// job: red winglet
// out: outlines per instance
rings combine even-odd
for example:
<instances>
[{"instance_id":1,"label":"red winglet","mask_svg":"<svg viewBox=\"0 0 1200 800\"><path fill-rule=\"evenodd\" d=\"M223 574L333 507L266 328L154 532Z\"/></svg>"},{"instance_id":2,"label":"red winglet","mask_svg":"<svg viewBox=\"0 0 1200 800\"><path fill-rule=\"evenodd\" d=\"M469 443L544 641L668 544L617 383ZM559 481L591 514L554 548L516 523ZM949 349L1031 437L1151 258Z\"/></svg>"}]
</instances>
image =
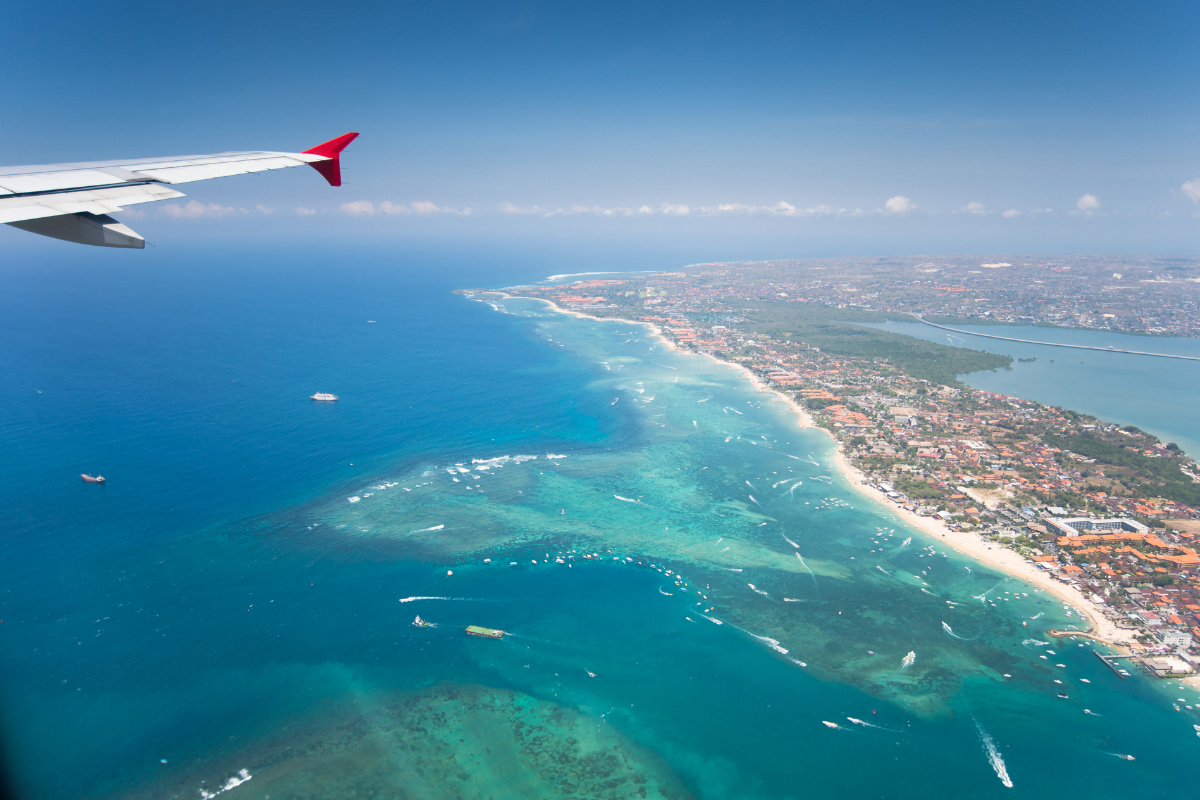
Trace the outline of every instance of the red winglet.
<instances>
[{"instance_id":1,"label":"red winglet","mask_svg":"<svg viewBox=\"0 0 1200 800\"><path fill-rule=\"evenodd\" d=\"M326 157L330 160L310 163L327 181L332 186L341 186L340 161L340 154L359 134L355 132L350 132L302 152L309 154L313 154Z\"/></svg>"}]
</instances>

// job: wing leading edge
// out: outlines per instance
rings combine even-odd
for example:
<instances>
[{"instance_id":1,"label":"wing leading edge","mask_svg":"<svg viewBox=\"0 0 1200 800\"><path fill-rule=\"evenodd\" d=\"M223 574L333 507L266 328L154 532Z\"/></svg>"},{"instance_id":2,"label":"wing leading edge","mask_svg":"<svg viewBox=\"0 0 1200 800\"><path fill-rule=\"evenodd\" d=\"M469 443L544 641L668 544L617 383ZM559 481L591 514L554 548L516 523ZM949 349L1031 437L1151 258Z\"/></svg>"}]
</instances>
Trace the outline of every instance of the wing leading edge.
<instances>
[{"instance_id":1,"label":"wing leading edge","mask_svg":"<svg viewBox=\"0 0 1200 800\"><path fill-rule=\"evenodd\" d=\"M260 151L219 153L208 155L20 167L0 168L0 222L31 232L82 244L140 249L145 247L145 239L107 215L130 205L186 196L169 185L304 165L312 166L333 186L341 186L340 153L360 134L348 133L300 153Z\"/></svg>"}]
</instances>

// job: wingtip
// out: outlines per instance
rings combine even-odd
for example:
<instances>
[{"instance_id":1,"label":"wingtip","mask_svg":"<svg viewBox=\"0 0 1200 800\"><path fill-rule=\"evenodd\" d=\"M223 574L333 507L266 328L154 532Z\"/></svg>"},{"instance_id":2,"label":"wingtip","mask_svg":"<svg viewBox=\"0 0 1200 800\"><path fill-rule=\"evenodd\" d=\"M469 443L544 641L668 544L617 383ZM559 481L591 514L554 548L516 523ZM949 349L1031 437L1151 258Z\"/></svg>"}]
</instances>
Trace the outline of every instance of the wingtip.
<instances>
[{"instance_id":1,"label":"wingtip","mask_svg":"<svg viewBox=\"0 0 1200 800\"><path fill-rule=\"evenodd\" d=\"M350 132L302 152L321 156L329 160L310 163L327 181L332 187L341 186L340 161L340 153L360 134L356 132Z\"/></svg>"},{"instance_id":2,"label":"wingtip","mask_svg":"<svg viewBox=\"0 0 1200 800\"><path fill-rule=\"evenodd\" d=\"M309 154L314 154L336 159L341 152L354 140L360 135L356 132L350 132L318 145L302 152Z\"/></svg>"}]
</instances>

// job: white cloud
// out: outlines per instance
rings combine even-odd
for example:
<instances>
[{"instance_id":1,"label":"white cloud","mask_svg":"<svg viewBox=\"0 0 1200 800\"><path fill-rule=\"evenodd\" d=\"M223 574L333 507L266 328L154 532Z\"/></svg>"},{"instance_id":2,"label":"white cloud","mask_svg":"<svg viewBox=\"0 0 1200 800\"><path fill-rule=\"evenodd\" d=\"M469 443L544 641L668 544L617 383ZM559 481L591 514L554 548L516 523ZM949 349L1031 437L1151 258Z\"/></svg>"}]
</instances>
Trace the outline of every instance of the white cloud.
<instances>
[{"instance_id":1,"label":"white cloud","mask_svg":"<svg viewBox=\"0 0 1200 800\"><path fill-rule=\"evenodd\" d=\"M679 216L766 215L774 216L805 217L823 215L856 216L864 213L859 209L851 210L844 208L837 209L823 204L802 209L784 200L771 205L748 205L737 203L724 203L713 206L691 206L684 204L661 203L656 207L642 205L636 208L628 207L612 207L572 205L566 208L559 207L551 211L542 212L538 206L523 208L507 203L501 204L500 211L509 214L543 213L546 217L578 215L591 215L613 217L646 216L650 215Z\"/></svg>"},{"instance_id":2,"label":"white cloud","mask_svg":"<svg viewBox=\"0 0 1200 800\"><path fill-rule=\"evenodd\" d=\"M364 200L341 204L341 210L345 213L356 216L370 216L377 213L386 215L429 214L446 214L462 216L467 216L473 214L473 210L469 206L459 209L439 206L431 201L414 201L407 204L395 204L389 201L384 201L376 205L368 201Z\"/></svg>"},{"instance_id":3,"label":"white cloud","mask_svg":"<svg viewBox=\"0 0 1200 800\"><path fill-rule=\"evenodd\" d=\"M255 210L260 213L264 215L269 215L274 213L274 209L259 204L255 206ZM240 209L243 213L247 213L244 209Z\"/></svg>"},{"instance_id":4,"label":"white cloud","mask_svg":"<svg viewBox=\"0 0 1200 800\"><path fill-rule=\"evenodd\" d=\"M1001 214L1005 218L1013 218L1021 216L1021 212L1015 209L1008 209Z\"/></svg>"},{"instance_id":5,"label":"white cloud","mask_svg":"<svg viewBox=\"0 0 1200 800\"><path fill-rule=\"evenodd\" d=\"M1085 194L1076 201L1076 207L1079 211L1086 212L1090 212L1100 208L1100 204L1095 195L1089 194Z\"/></svg>"},{"instance_id":6,"label":"white cloud","mask_svg":"<svg viewBox=\"0 0 1200 800\"><path fill-rule=\"evenodd\" d=\"M341 204L340 208L345 213L358 216L366 216L375 214L375 206L369 201L364 200Z\"/></svg>"},{"instance_id":7,"label":"white cloud","mask_svg":"<svg viewBox=\"0 0 1200 800\"><path fill-rule=\"evenodd\" d=\"M1200 202L1200 178L1195 180L1186 182L1182 185L1181 189L1185 195L1191 199L1195 203Z\"/></svg>"},{"instance_id":8,"label":"white cloud","mask_svg":"<svg viewBox=\"0 0 1200 800\"><path fill-rule=\"evenodd\" d=\"M304 217L305 216L312 216L317 214L317 211L314 209L302 207L297 207L295 210L296 215Z\"/></svg>"},{"instance_id":9,"label":"white cloud","mask_svg":"<svg viewBox=\"0 0 1200 800\"><path fill-rule=\"evenodd\" d=\"M892 214L904 214L916 209L916 206L911 199L901 195L897 195L887 200L884 207L885 213Z\"/></svg>"},{"instance_id":10,"label":"white cloud","mask_svg":"<svg viewBox=\"0 0 1200 800\"><path fill-rule=\"evenodd\" d=\"M160 208L160 212L166 216L178 219L187 218L192 219L206 217L210 218L236 215L239 211L231 207L226 207L213 204L204 204L193 200L182 206L176 203L169 203Z\"/></svg>"},{"instance_id":11,"label":"white cloud","mask_svg":"<svg viewBox=\"0 0 1200 800\"><path fill-rule=\"evenodd\" d=\"M970 202L960 211L976 215L982 215L987 213L985 205L978 202Z\"/></svg>"},{"instance_id":12,"label":"white cloud","mask_svg":"<svg viewBox=\"0 0 1200 800\"><path fill-rule=\"evenodd\" d=\"M502 213L520 215L539 214L544 212L537 205L526 208L519 207L512 203L507 201L500 204L498 208Z\"/></svg>"}]
</instances>

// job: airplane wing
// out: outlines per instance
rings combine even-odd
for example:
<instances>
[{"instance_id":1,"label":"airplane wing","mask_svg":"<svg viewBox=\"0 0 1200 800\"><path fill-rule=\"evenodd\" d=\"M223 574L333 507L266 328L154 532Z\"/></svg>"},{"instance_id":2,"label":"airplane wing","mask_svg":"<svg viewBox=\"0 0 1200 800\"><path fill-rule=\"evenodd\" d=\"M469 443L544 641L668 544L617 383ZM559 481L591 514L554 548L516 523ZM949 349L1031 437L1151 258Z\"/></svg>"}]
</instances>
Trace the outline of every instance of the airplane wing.
<instances>
[{"instance_id":1,"label":"airplane wing","mask_svg":"<svg viewBox=\"0 0 1200 800\"><path fill-rule=\"evenodd\" d=\"M340 152L360 134L348 133L300 153L259 151L222 153L207 155L0 168L0 222L31 232L82 244L142 249L146 240L108 215L130 205L186 196L169 186L206 179L287 168L307 164L317 170L332 186L341 186Z\"/></svg>"}]
</instances>

